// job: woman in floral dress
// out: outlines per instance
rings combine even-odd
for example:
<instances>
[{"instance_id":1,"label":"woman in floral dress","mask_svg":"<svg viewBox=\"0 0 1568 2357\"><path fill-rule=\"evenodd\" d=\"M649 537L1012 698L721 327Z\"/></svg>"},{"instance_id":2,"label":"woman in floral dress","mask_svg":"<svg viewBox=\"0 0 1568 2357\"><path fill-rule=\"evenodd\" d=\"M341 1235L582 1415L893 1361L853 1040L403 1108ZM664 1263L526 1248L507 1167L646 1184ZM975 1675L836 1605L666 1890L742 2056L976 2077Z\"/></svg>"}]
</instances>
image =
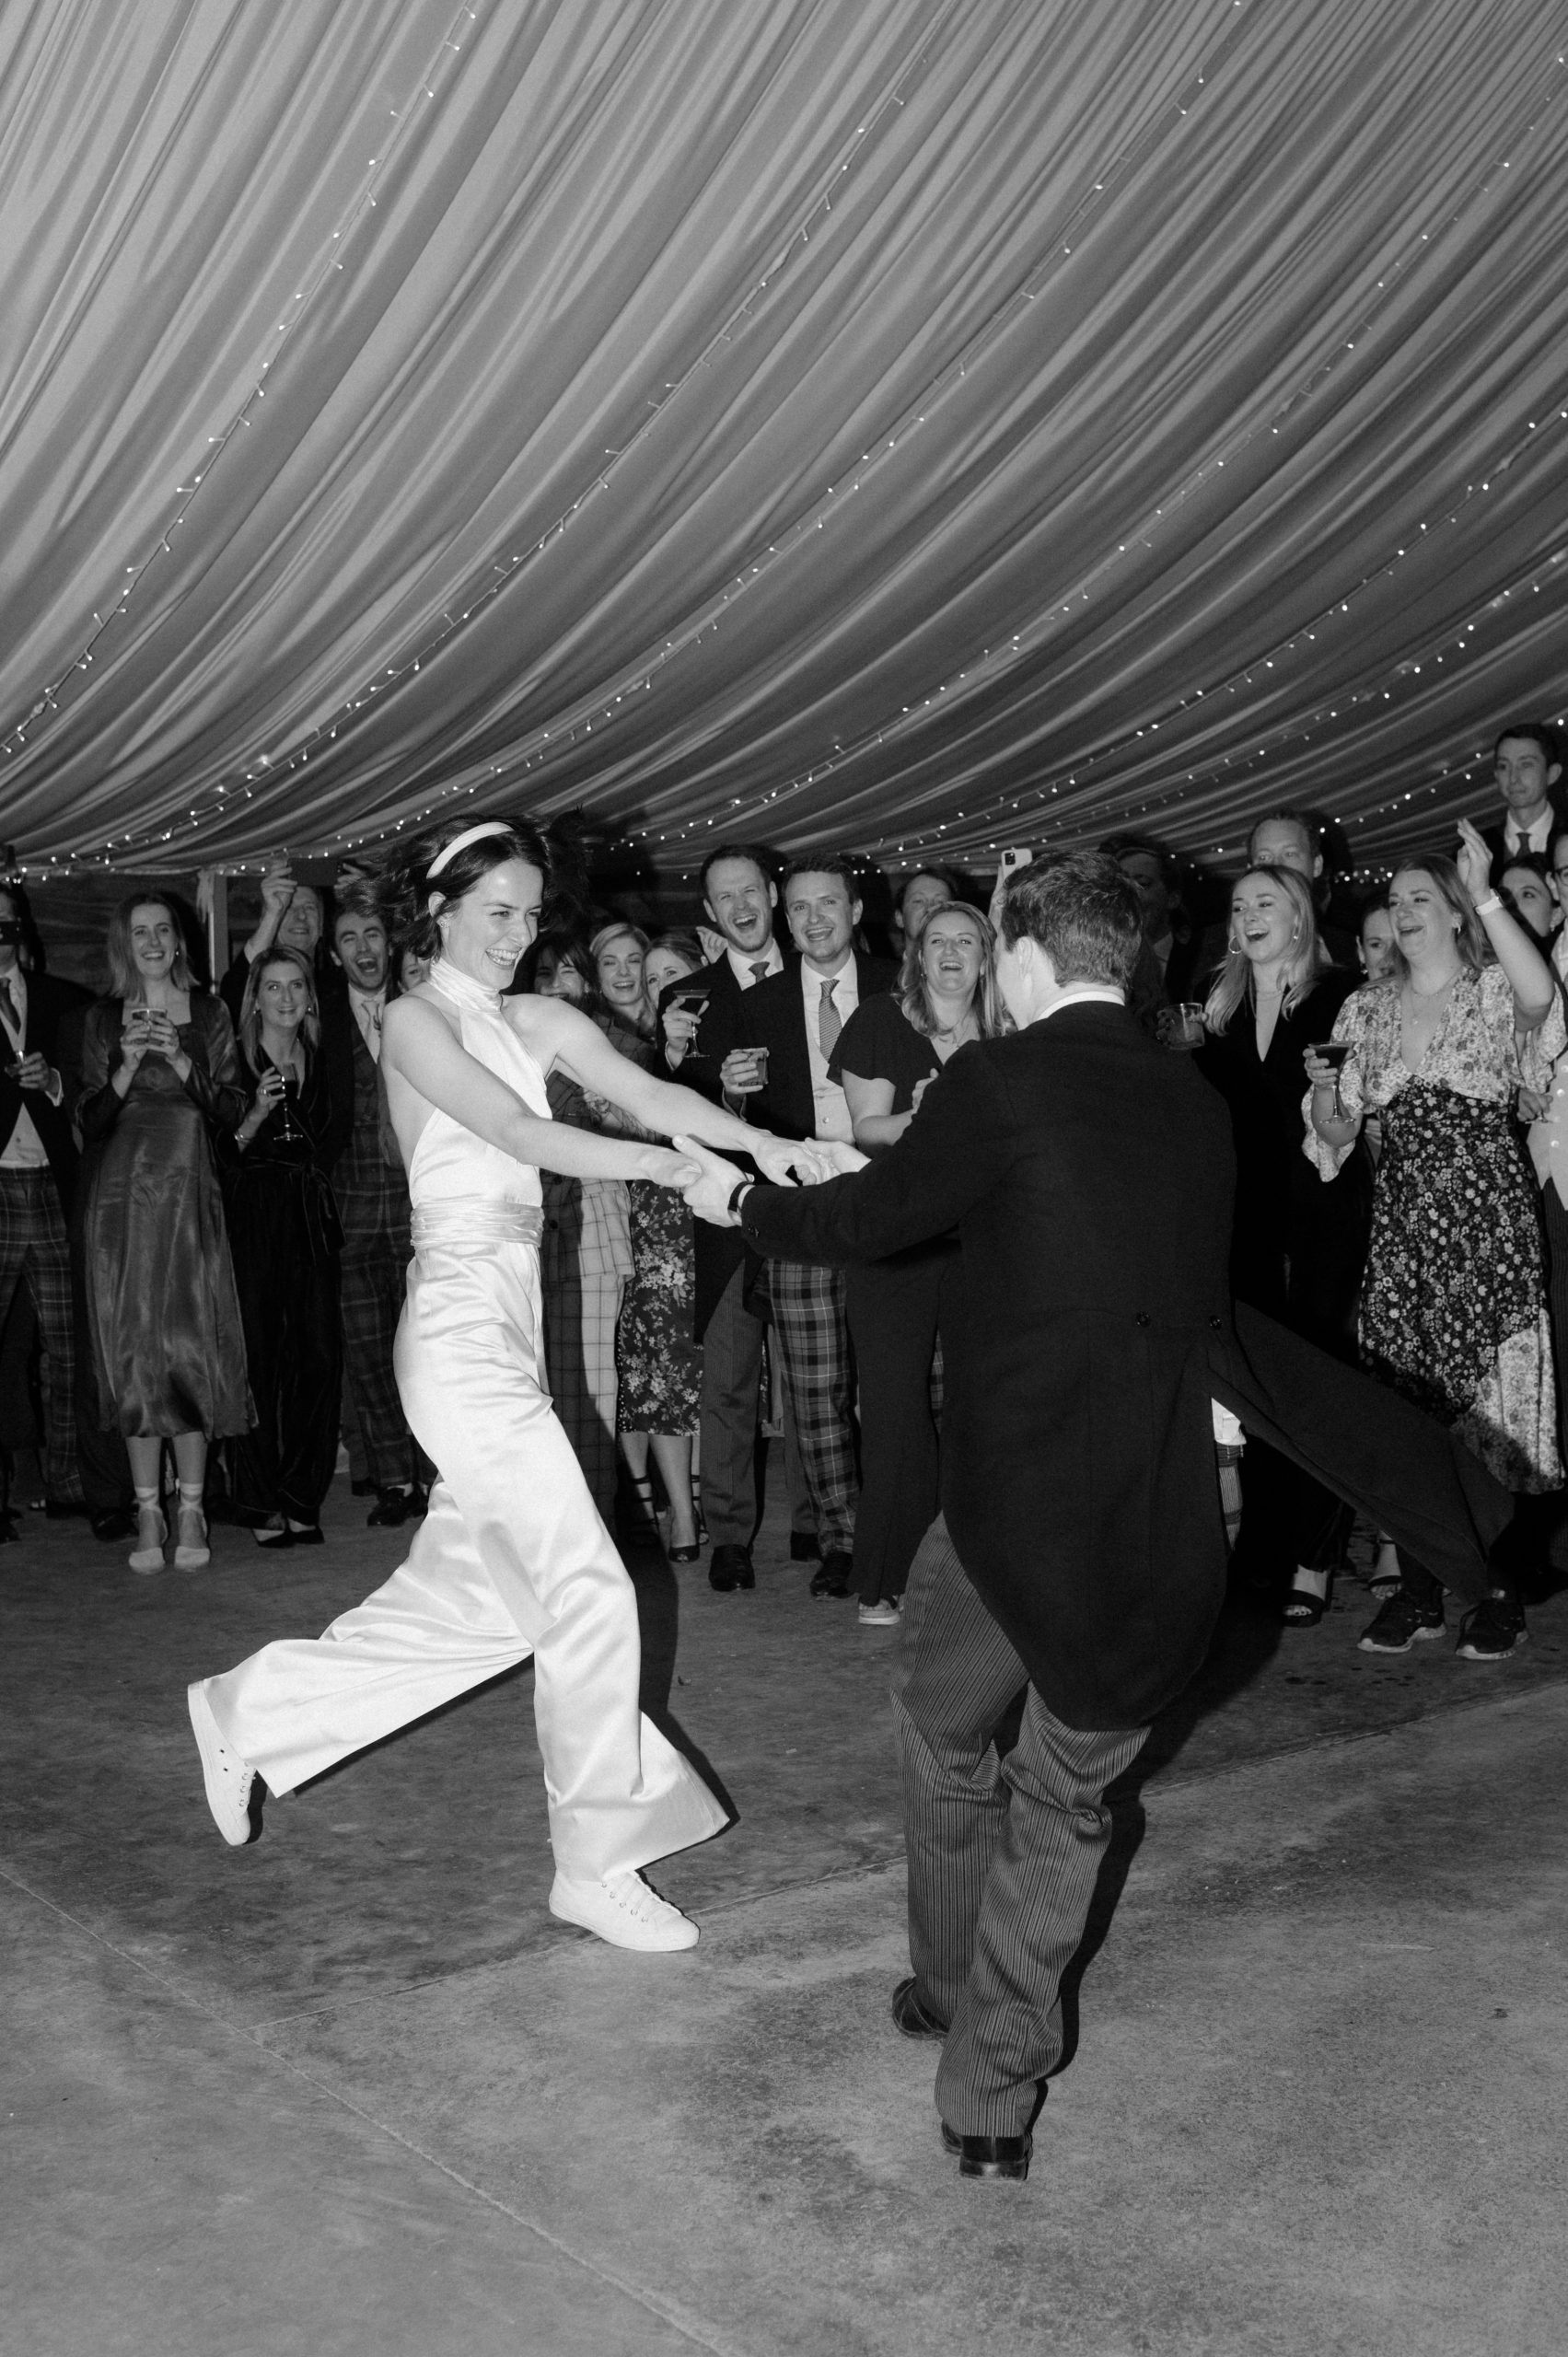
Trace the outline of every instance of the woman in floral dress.
<instances>
[{"instance_id":1,"label":"woman in floral dress","mask_svg":"<svg viewBox=\"0 0 1568 2357\"><path fill-rule=\"evenodd\" d=\"M1350 1051L1339 1076L1310 1049L1307 1152L1329 1178L1352 1150L1368 1111L1381 1113L1383 1142L1358 1329L1366 1370L1452 1427L1501 1482L1526 1497L1562 1484L1538 1192L1512 1115L1520 1084L1540 1090L1566 1040L1561 1002L1545 958L1490 886L1490 856L1476 829L1462 821L1459 865L1437 855L1398 871L1388 891L1398 954L1394 974L1347 1000L1332 1033ZM1444 1631L1443 1590L1423 1566L1403 1560L1400 1585L1360 1641L1365 1650L1400 1653ZM1458 1650L1470 1659L1500 1659L1525 1640L1524 1618L1512 1578L1501 1579L1492 1597L1465 1619Z\"/></svg>"}]
</instances>

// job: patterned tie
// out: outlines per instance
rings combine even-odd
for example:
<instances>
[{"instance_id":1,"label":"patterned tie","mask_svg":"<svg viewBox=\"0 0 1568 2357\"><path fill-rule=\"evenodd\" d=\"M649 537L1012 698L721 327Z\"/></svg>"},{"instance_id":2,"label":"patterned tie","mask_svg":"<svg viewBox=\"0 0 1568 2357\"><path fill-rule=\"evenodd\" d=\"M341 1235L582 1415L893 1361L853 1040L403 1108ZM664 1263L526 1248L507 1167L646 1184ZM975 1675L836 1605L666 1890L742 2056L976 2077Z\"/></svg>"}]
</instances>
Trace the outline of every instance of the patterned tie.
<instances>
[{"instance_id":1,"label":"patterned tie","mask_svg":"<svg viewBox=\"0 0 1568 2357\"><path fill-rule=\"evenodd\" d=\"M20 1028L18 1011L6 977L0 974L0 1016L9 1025Z\"/></svg>"},{"instance_id":2,"label":"patterned tie","mask_svg":"<svg viewBox=\"0 0 1568 2357\"><path fill-rule=\"evenodd\" d=\"M824 1057L830 1057L842 1027L842 1018L832 1000L836 981L830 979L822 982L819 1019L819 1042Z\"/></svg>"},{"instance_id":3,"label":"patterned tie","mask_svg":"<svg viewBox=\"0 0 1568 2357\"><path fill-rule=\"evenodd\" d=\"M749 970L755 982L759 982L768 977L768 964L765 959L750 963Z\"/></svg>"}]
</instances>

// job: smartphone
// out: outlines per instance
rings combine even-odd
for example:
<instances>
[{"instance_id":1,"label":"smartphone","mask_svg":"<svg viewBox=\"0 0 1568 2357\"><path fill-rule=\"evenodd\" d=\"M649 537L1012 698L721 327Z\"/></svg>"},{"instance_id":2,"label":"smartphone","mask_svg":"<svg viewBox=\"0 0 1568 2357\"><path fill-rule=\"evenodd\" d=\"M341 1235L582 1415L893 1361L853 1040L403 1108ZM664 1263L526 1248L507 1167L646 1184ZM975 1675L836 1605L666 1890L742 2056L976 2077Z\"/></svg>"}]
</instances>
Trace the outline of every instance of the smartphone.
<instances>
[{"instance_id":1,"label":"smartphone","mask_svg":"<svg viewBox=\"0 0 1568 2357\"><path fill-rule=\"evenodd\" d=\"M1034 856L1032 850L1027 847L1014 846L1006 849L1002 853L1000 865L1002 875L1006 877L1031 864Z\"/></svg>"}]
</instances>

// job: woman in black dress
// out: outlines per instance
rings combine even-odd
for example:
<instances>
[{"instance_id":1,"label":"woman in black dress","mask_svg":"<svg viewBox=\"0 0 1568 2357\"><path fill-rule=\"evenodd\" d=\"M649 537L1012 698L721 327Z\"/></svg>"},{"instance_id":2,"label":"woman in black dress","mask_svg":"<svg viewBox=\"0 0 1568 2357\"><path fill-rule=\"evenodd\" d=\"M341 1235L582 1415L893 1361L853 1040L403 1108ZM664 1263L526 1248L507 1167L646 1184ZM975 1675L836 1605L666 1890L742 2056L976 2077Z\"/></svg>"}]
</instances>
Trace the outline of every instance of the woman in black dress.
<instances>
[{"instance_id":1,"label":"woman in black dress","mask_svg":"<svg viewBox=\"0 0 1568 2357\"><path fill-rule=\"evenodd\" d=\"M166 900L137 898L119 905L106 942L114 993L89 1009L84 1032L84 1092L76 1110L87 1154L83 1177L83 1244L87 1318L101 1424L124 1436L136 1494L139 1530L130 1567L144 1573L162 1569L167 1529L158 1498L164 1441L172 1446L180 1492L175 1565L197 1569L209 1561L203 1497L209 1439L243 1433L250 1422L244 1342L212 1142L238 1124L245 1106L232 1027L222 1001L195 988L176 912Z\"/></svg>"},{"instance_id":2,"label":"woman in black dress","mask_svg":"<svg viewBox=\"0 0 1568 2357\"><path fill-rule=\"evenodd\" d=\"M348 1141L353 1101L333 1086L331 1061L319 1053L319 1013L312 965L298 950L273 948L257 958L247 978L239 1028L241 1064L251 1097L244 1117L222 1148L224 1185L256 1422L232 1447L234 1500L261 1546L320 1544L319 1511L335 1463L342 1376L340 1292L341 1225L327 1174Z\"/></svg>"},{"instance_id":3,"label":"woman in black dress","mask_svg":"<svg viewBox=\"0 0 1568 2357\"><path fill-rule=\"evenodd\" d=\"M1364 1157L1353 1157L1328 1185L1306 1155L1301 1074L1306 1047L1329 1039L1340 1008L1356 986L1355 978L1334 968L1318 938L1310 887L1295 871L1265 865L1244 874L1232 891L1228 953L1204 1005L1206 1039L1195 1061L1226 1100L1232 1118L1237 1168L1231 1265L1232 1293L1340 1358L1355 1361L1354 1311L1370 1216L1370 1174ZM1251 1441L1242 1463L1243 1517L1238 1552L1253 1585L1272 1589L1289 1585L1283 1615L1289 1625L1311 1626L1321 1620L1349 1532L1350 1512L1329 1492L1263 1444Z\"/></svg>"},{"instance_id":4,"label":"woman in black dress","mask_svg":"<svg viewBox=\"0 0 1568 2357\"><path fill-rule=\"evenodd\" d=\"M940 1379L939 1335L944 1285L957 1263L957 1239L947 1237L847 1271L847 1315L858 1369L863 1487L856 1513L854 1557L861 1623L896 1626L912 1555L937 1511ZM993 929L985 917L968 906L950 901L933 909L904 954L898 990L861 1001L836 1042L828 1070L844 1089L857 1145L873 1155L900 1137L950 1054L970 1039L996 1037L1005 1026L992 973Z\"/></svg>"}]
</instances>

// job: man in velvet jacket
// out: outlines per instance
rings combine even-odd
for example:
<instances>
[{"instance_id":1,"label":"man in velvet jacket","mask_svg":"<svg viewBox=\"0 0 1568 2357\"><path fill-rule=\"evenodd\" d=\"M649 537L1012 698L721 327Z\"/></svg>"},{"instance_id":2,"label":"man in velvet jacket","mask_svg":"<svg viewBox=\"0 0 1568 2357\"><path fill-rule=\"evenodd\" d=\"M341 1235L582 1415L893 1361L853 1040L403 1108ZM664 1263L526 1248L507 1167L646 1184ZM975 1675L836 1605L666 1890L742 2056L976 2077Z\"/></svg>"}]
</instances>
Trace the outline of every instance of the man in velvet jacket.
<instances>
[{"instance_id":1,"label":"man in velvet jacket","mask_svg":"<svg viewBox=\"0 0 1568 2357\"><path fill-rule=\"evenodd\" d=\"M796 1191L755 1184L687 1139L677 1142L705 1167L687 1201L768 1253L837 1261L877 1258L956 1225L963 1252L956 1318L943 1329L947 1380L939 1514L912 1565L893 1689L907 1838L912 1978L894 1992L894 2021L906 2035L946 2040L935 2085L945 2142L969 2176L1025 2176L1040 2086L1062 2053L1060 1976L1080 1942L1111 1822L1102 1794L1136 1758L1153 1719L1201 1666L1222 1598L1226 1563L1213 1446L1212 1397L1375 1515L1455 1586L1485 1588L1485 1543L1506 1517L1507 1501L1451 1436L1370 1382L1228 1298L1234 1157L1225 1106L1190 1065L1150 1041L1123 1001L1141 938L1135 890L1104 853L1043 858L1012 877L1000 901L996 975L1017 1033L955 1053L899 1143L867 1167ZM1021 1730L1004 1762L993 1732L1022 1695Z\"/></svg>"}]
</instances>

